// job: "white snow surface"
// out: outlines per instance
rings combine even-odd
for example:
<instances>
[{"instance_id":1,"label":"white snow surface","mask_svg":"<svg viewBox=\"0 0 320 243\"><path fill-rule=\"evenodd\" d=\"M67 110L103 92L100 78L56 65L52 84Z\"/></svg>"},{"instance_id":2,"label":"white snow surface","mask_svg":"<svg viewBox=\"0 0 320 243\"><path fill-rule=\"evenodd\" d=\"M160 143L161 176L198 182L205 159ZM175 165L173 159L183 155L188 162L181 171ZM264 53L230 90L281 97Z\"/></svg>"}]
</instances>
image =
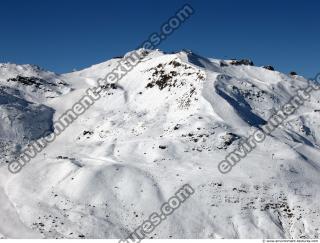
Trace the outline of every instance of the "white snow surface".
<instances>
[{"instance_id":1,"label":"white snow surface","mask_svg":"<svg viewBox=\"0 0 320 243\"><path fill-rule=\"evenodd\" d=\"M0 238L123 238L140 225L183 185L189 183L196 192L147 237L160 238L319 238L320 226L319 206L320 194L320 113L319 108L320 94L315 92L311 99L270 136L227 174L223 175L217 169L218 163L239 144L240 139L250 136L252 132L292 97L299 88L306 87L307 80L299 76L290 76L256 66L230 65L230 61L223 61L228 66L220 65L221 60L205 58L192 53L181 52L173 54L152 51L112 89L103 93L102 97L85 113L16 175L11 174L7 168L7 163L15 159L24 146L42 136L42 132L51 128L54 121L84 95L87 88L94 86L118 65L120 57L76 72L60 75L29 65L0 64L0 215L2 219L0 226ZM9 80L18 76L38 78L36 83L27 84ZM230 144L225 144L224 138L231 133L238 138Z\"/></svg>"}]
</instances>

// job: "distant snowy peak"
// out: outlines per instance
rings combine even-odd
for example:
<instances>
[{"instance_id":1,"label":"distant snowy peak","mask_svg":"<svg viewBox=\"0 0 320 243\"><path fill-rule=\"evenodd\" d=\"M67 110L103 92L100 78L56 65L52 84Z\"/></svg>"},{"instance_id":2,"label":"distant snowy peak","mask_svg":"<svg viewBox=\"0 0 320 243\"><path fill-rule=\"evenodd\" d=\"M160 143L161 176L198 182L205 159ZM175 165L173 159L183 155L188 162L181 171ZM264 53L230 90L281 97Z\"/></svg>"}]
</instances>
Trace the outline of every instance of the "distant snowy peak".
<instances>
[{"instance_id":1,"label":"distant snowy peak","mask_svg":"<svg viewBox=\"0 0 320 243\"><path fill-rule=\"evenodd\" d=\"M0 80L1 88L6 90L10 92L10 90L15 90L20 92L19 96L31 102L35 102L39 103L43 102L47 99L53 98L70 91L68 85L59 75L41 68L39 66L26 64L27 65L21 65L5 63L6 64L0 64Z\"/></svg>"},{"instance_id":2,"label":"distant snowy peak","mask_svg":"<svg viewBox=\"0 0 320 243\"><path fill-rule=\"evenodd\" d=\"M40 77L48 79L53 79L58 77L58 75L52 72L46 70L36 65L32 65L28 64L21 65L8 63L0 63L0 81L5 81L10 78L13 78L19 75L21 76L32 77Z\"/></svg>"},{"instance_id":3,"label":"distant snowy peak","mask_svg":"<svg viewBox=\"0 0 320 243\"><path fill-rule=\"evenodd\" d=\"M2 144L11 145L6 150L7 152L19 150L20 146L25 144L30 141L41 137L45 131L51 131L53 115L55 110L45 104L50 100L56 98L71 91L68 84L57 74L43 69L34 65L21 65L5 63L0 65L0 136Z\"/></svg>"}]
</instances>

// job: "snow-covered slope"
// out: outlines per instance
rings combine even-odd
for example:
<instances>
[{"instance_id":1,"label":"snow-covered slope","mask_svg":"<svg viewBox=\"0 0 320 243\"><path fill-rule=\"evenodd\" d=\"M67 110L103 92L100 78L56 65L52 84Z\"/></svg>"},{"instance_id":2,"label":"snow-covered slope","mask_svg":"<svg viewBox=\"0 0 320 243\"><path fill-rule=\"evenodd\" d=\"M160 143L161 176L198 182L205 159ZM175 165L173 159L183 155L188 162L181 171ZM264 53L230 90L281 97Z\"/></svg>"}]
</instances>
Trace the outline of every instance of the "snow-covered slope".
<instances>
[{"instance_id":1,"label":"snow-covered slope","mask_svg":"<svg viewBox=\"0 0 320 243\"><path fill-rule=\"evenodd\" d=\"M290 76L263 68L249 65L237 65L236 61L209 59L184 51L173 54L165 54L159 51L152 51L112 89L104 92L101 99L16 175L8 173L6 164L17 156L22 147L41 136L41 132L52 128L52 123L85 93L86 89L95 85L117 66L119 58L73 73L58 75L27 65L1 64L0 69L0 141L1 145L0 196L0 214L7 223L0 223L0 234L5 238L34 237L55 238L124 238L155 211L184 184L189 183L196 192L176 211L156 228L148 237L163 238L319 238L320 220L320 175L319 148L320 130L319 93L313 93L313 97L249 155L235 166L230 173L223 175L218 171L218 163L240 143L241 139L250 136L255 128L265 123L271 115L291 98L299 88L306 87L308 81L299 76Z\"/></svg>"},{"instance_id":2,"label":"snow-covered slope","mask_svg":"<svg viewBox=\"0 0 320 243\"><path fill-rule=\"evenodd\" d=\"M70 92L68 85L58 75L40 68L36 66L30 65L0 64L0 141L1 145L0 150L0 162L11 160L6 156L11 155L18 154L21 148L32 140L42 137L44 132L52 130L54 109L46 105L46 102L63 94Z\"/></svg>"}]
</instances>

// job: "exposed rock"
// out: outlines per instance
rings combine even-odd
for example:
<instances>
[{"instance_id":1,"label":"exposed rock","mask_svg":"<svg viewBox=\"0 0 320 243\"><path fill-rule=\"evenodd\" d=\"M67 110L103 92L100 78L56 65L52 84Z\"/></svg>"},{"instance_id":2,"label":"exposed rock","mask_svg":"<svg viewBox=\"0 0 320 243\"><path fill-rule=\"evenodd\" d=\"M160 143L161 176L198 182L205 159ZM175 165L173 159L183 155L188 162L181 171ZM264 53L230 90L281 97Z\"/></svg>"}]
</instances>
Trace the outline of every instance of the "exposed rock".
<instances>
[{"instance_id":1,"label":"exposed rock","mask_svg":"<svg viewBox=\"0 0 320 243\"><path fill-rule=\"evenodd\" d=\"M235 66L241 65L254 66L254 63L249 59L242 59L238 60L233 60L229 63L232 65L237 65Z\"/></svg>"},{"instance_id":2,"label":"exposed rock","mask_svg":"<svg viewBox=\"0 0 320 243\"><path fill-rule=\"evenodd\" d=\"M220 67L224 67L229 65L225 62L223 61L222 61L220 61Z\"/></svg>"},{"instance_id":3,"label":"exposed rock","mask_svg":"<svg viewBox=\"0 0 320 243\"><path fill-rule=\"evenodd\" d=\"M269 65L265 66L262 67L268 70L273 71L275 70L273 66Z\"/></svg>"},{"instance_id":4,"label":"exposed rock","mask_svg":"<svg viewBox=\"0 0 320 243\"><path fill-rule=\"evenodd\" d=\"M298 74L296 72L292 71L289 73L291 76L296 76Z\"/></svg>"}]
</instances>

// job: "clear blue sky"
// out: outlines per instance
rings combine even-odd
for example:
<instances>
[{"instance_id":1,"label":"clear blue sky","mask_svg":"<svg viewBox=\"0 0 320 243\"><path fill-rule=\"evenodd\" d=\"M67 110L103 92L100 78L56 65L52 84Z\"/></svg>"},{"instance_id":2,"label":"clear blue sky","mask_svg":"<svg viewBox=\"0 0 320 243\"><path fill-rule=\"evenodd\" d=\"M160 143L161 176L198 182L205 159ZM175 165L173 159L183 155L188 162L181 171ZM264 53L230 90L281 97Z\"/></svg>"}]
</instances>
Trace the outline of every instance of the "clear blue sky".
<instances>
[{"instance_id":1,"label":"clear blue sky","mask_svg":"<svg viewBox=\"0 0 320 243\"><path fill-rule=\"evenodd\" d=\"M0 34L0 62L25 63L37 64L47 69L61 73L86 67L125 53L135 48L152 33L158 31L162 23L175 13L186 1L176 0L140 1L66 0L2 0L1 4L0 21L1 25ZM266 1L232 0L227 1L219 0L215 1L193 0L187 1L195 10L195 14L177 31L161 44L159 48L166 51L179 50L186 48L208 57L223 58L250 58L258 65L274 65L276 69L284 72L295 71L308 77L312 77L320 71L319 59L320 49L320 23L319 16L320 1L315 0L305 1L290 1L270 0Z\"/></svg>"}]
</instances>

